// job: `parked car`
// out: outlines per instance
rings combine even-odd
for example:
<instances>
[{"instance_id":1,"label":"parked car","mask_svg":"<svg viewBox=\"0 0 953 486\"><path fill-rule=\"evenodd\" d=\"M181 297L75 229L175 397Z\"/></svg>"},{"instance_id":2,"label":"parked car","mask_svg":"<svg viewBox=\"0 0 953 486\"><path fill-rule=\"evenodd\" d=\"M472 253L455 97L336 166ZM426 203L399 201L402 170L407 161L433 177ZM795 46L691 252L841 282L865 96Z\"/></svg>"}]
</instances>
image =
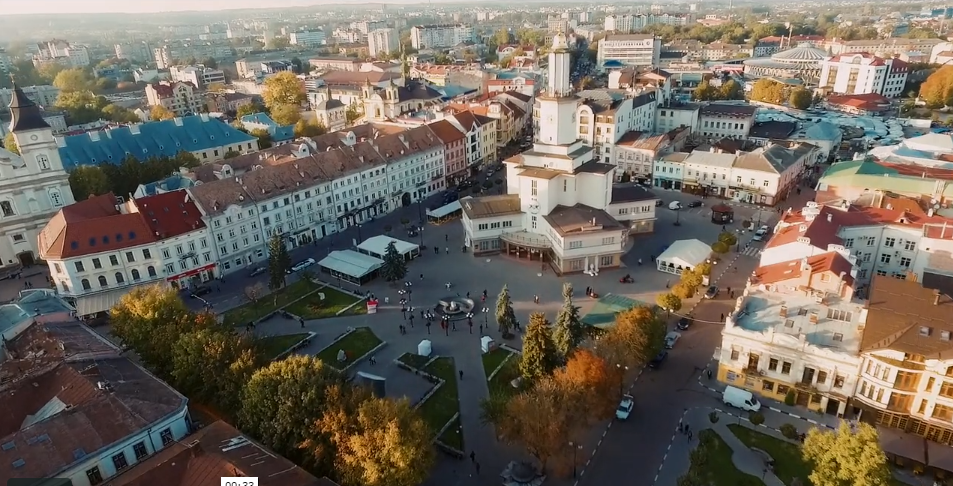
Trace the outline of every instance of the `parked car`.
<instances>
[{"instance_id":1,"label":"parked car","mask_svg":"<svg viewBox=\"0 0 953 486\"><path fill-rule=\"evenodd\" d=\"M616 418L623 421L627 419L631 413L634 407L634 399L631 395L625 394L627 395L623 395L622 399L616 412Z\"/></svg>"},{"instance_id":2,"label":"parked car","mask_svg":"<svg viewBox=\"0 0 953 486\"><path fill-rule=\"evenodd\" d=\"M763 241L767 236L770 230L770 228L766 225L762 225L755 233L752 239L754 241Z\"/></svg>"},{"instance_id":3,"label":"parked car","mask_svg":"<svg viewBox=\"0 0 953 486\"><path fill-rule=\"evenodd\" d=\"M681 335L680 333L673 331L667 334L664 341L664 345L666 349L673 349L679 339L680 339Z\"/></svg>"},{"instance_id":4,"label":"parked car","mask_svg":"<svg viewBox=\"0 0 953 486\"><path fill-rule=\"evenodd\" d=\"M687 207L689 208L703 207L703 202L698 200L688 202Z\"/></svg>"},{"instance_id":5,"label":"parked car","mask_svg":"<svg viewBox=\"0 0 953 486\"><path fill-rule=\"evenodd\" d=\"M664 205L664 201L660 200L662 199L657 199L655 205L656 207L660 207Z\"/></svg>"},{"instance_id":6,"label":"parked car","mask_svg":"<svg viewBox=\"0 0 953 486\"><path fill-rule=\"evenodd\" d=\"M678 201L672 201L668 206L670 210L677 210L675 211L682 209L682 204Z\"/></svg>"},{"instance_id":7,"label":"parked car","mask_svg":"<svg viewBox=\"0 0 953 486\"><path fill-rule=\"evenodd\" d=\"M308 258L295 264L286 271L286 273L291 274L302 270L311 266L317 262L312 258Z\"/></svg>"},{"instance_id":8,"label":"parked car","mask_svg":"<svg viewBox=\"0 0 953 486\"><path fill-rule=\"evenodd\" d=\"M249 277L255 277L259 275L263 274L267 272L267 267L256 267L249 273Z\"/></svg>"},{"instance_id":9,"label":"parked car","mask_svg":"<svg viewBox=\"0 0 953 486\"><path fill-rule=\"evenodd\" d=\"M688 330L691 325L691 321L688 317L683 317L678 320L678 321L676 325L676 328L683 331Z\"/></svg>"},{"instance_id":10,"label":"parked car","mask_svg":"<svg viewBox=\"0 0 953 486\"><path fill-rule=\"evenodd\" d=\"M704 298L710 299L714 299L718 294L719 293L719 289L718 287L713 285L709 287L704 295Z\"/></svg>"},{"instance_id":11,"label":"parked car","mask_svg":"<svg viewBox=\"0 0 953 486\"><path fill-rule=\"evenodd\" d=\"M664 362L668 355L668 351L662 351L657 355L653 359L648 362L648 367L652 369L656 369L660 367L663 362Z\"/></svg>"},{"instance_id":12,"label":"parked car","mask_svg":"<svg viewBox=\"0 0 953 486\"><path fill-rule=\"evenodd\" d=\"M760 402L753 395L750 391L731 386L727 386L723 393L723 403L750 412L756 412L760 410L761 406Z\"/></svg>"},{"instance_id":13,"label":"parked car","mask_svg":"<svg viewBox=\"0 0 953 486\"><path fill-rule=\"evenodd\" d=\"M212 291L211 287L207 285L200 285L191 290L190 296L193 298L204 296Z\"/></svg>"}]
</instances>

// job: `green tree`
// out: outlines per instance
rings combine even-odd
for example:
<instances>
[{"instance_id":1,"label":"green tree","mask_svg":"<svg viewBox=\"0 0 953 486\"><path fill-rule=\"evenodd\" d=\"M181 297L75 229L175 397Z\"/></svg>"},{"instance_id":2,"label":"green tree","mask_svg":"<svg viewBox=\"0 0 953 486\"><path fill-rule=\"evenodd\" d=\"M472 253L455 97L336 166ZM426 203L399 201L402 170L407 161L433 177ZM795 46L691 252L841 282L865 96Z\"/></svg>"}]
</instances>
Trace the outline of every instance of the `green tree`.
<instances>
[{"instance_id":1,"label":"green tree","mask_svg":"<svg viewBox=\"0 0 953 486\"><path fill-rule=\"evenodd\" d=\"M116 89L118 85L117 81L111 78L104 78L106 77L96 79L95 82L91 83L91 86L95 92L100 92L112 90Z\"/></svg>"},{"instance_id":2,"label":"green tree","mask_svg":"<svg viewBox=\"0 0 953 486\"><path fill-rule=\"evenodd\" d=\"M102 113L103 117L110 121L121 123L137 123L141 121L138 115L132 111L115 104L109 104L103 108Z\"/></svg>"},{"instance_id":3,"label":"green tree","mask_svg":"<svg viewBox=\"0 0 953 486\"><path fill-rule=\"evenodd\" d=\"M520 356L519 368L522 376L529 381L534 382L546 376L550 376L557 365L559 360L558 352L554 343L550 329L550 324L543 313L536 312L531 314L523 341L522 352Z\"/></svg>"},{"instance_id":4,"label":"green tree","mask_svg":"<svg viewBox=\"0 0 953 486\"><path fill-rule=\"evenodd\" d=\"M91 91L94 86L94 82L84 70L80 68L67 69L57 73L53 82L54 86L64 93L83 91Z\"/></svg>"},{"instance_id":5,"label":"green tree","mask_svg":"<svg viewBox=\"0 0 953 486\"><path fill-rule=\"evenodd\" d=\"M401 280L406 276L407 272L406 259L397 250L393 240L388 243L385 250L383 266L381 272L387 282L396 282Z\"/></svg>"},{"instance_id":6,"label":"green tree","mask_svg":"<svg viewBox=\"0 0 953 486\"><path fill-rule=\"evenodd\" d=\"M160 105L150 106L150 120L155 121L170 120L176 117L174 113L168 109Z\"/></svg>"},{"instance_id":7,"label":"green tree","mask_svg":"<svg viewBox=\"0 0 953 486\"><path fill-rule=\"evenodd\" d=\"M3 141L3 145L5 149L13 153L18 154L20 153L15 139L12 132L8 132L4 137Z\"/></svg>"},{"instance_id":8,"label":"green tree","mask_svg":"<svg viewBox=\"0 0 953 486\"><path fill-rule=\"evenodd\" d=\"M103 117L103 109L110 104L104 97L94 95L91 91L74 91L70 92L61 92L54 107L65 112L67 120L69 124L81 124L99 120Z\"/></svg>"},{"instance_id":9,"label":"green tree","mask_svg":"<svg viewBox=\"0 0 953 486\"><path fill-rule=\"evenodd\" d=\"M315 432L329 436L335 451L335 469L343 486L415 486L422 483L429 475L435 462L434 449L431 444L433 432L405 398L394 400L384 398L368 397L358 404L355 411L337 410L325 413L323 418L316 423Z\"/></svg>"},{"instance_id":10,"label":"green tree","mask_svg":"<svg viewBox=\"0 0 953 486\"><path fill-rule=\"evenodd\" d=\"M104 172L97 166L78 166L69 173L69 184L75 200L80 201L85 200L92 196L100 195L108 193L111 189L111 185L110 181Z\"/></svg>"},{"instance_id":11,"label":"green tree","mask_svg":"<svg viewBox=\"0 0 953 486\"><path fill-rule=\"evenodd\" d=\"M718 91L718 98L724 100L734 100L743 99L744 95L742 86L732 78L723 82Z\"/></svg>"},{"instance_id":12,"label":"green tree","mask_svg":"<svg viewBox=\"0 0 953 486\"><path fill-rule=\"evenodd\" d=\"M269 287L275 294L275 301L277 306L277 291L285 287L287 271L291 265L291 259L283 240L281 236L276 234L271 237L268 242L269 258L269 263L268 267L269 275Z\"/></svg>"},{"instance_id":13,"label":"green tree","mask_svg":"<svg viewBox=\"0 0 953 486\"><path fill-rule=\"evenodd\" d=\"M752 100L766 103L777 104L782 104L784 100L784 87L782 84L767 78L762 78L754 83L750 96Z\"/></svg>"},{"instance_id":14,"label":"green tree","mask_svg":"<svg viewBox=\"0 0 953 486\"><path fill-rule=\"evenodd\" d=\"M720 233L718 237L718 241L722 242L729 246L737 244L738 240L737 236L733 233L729 231L725 231Z\"/></svg>"},{"instance_id":15,"label":"green tree","mask_svg":"<svg viewBox=\"0 0 953 486\"><path fill-rule=\"evenodd\" d=\"M328 389L342 384L343 375L312 356L292 355L286 359L273 362L255 372L242 390L241 397L242 408L238 418L242 430L259 439L267 446L292 459L305 459L299 447L312 437L312 425L320 419L328 404Z\"/></svg>"},{"instance_id":16,"label":"green tree","mask_svg":"<svg viewBox=\"0 0 953 486\"><path fill-rule=\"evenodd\" d=\"M300 120L302 120L299 105L285 104L279 104L271 107L269 111L272 119L280 125L295 125Z\"/></svg>"},{"instance_id":17,"label":"green tree","mask_svg":"<svg viewBox=\"0 0 953 486\"><path fill-rule=\"evenodd\" d=\"M508 45L510 42L510 34L506 28L501 28L494 33L492 40L492 44L497 46Z\"/></svg>"},{"instance_id":18,"label":"green tree","mask_svg":"<svg viewBox=\"0 0 953 486\"><path fill-rule=\"evenodd\" d=\"M164 379L170 378L173 365L172 358L174 349L180 337L186 333L219 326L213 315L191 313L182 301L176 289L159 285L135 287L122 298L110 311L112 334L118 338L122 344L134 350L146 366Z\"/></svg>"},{"instance_id":19,"label":"green tree","mask_svg":"<svg viewBox=\"0 0 953 486\"><path fill-rule=\"evenodd\" d=\"M67 69L63 66L56 63L45 63L35 69L40 79L40 84L53 84L58 74Z\"/></svg>"},{"instance_id":20,"label":"green tree","mask_svg":"<svg viewBox=\"0 0 953 486\"><path fill-rule=\"evenodd\" d=\"M854 431L847 422L842 422L836 432L813 428L809 430L802 448L803 458L813 466L809 479L812 484L830 486L885 486L893 483L886 456L880 446L876 429L866 423L858 422Z\"/></svg>"},{"instance_id":21,"label":"green tree","mask_svg":"<svg viewBox=\"0 0 953 486\"><path fill-rule=\"evenodd\" d=\"M505 284L497 298L496 311L496 318L498 325L498 329L504 338L508 338L512 337L511 331L515 326L516 320L507 286Z\"/></svg>"},{"instance_id":22,"label":"green tree","mask_svg":"<svg viewBox=\"0 0 953 486\"><path fill-rule=\"evenodd\" d=\"M257 366L257 357L251 341L247 337L239 336L231 329L219 327L188 332L180 337L173 348L172 361L172 380L176 388L202 403L215 405L219 410L231 415L240 411L240 395L242 387L247 383Z\"/></svg>"},{"instance_id":23,"label":"green tree","mask_svg":"<svg viewBox=\"0 0 953 486\"><path fill-rule=\"evenodd\" d=\"M575 306L572 298L573 290L571 283L567 282L563 284L562 294L564 301L563 306L557 315L556 321L552 333L552 338L561 362L566 362L572 354L575 349L581 344L585 337L585 328L581 321L579 313L580 308Z\"/></svg>"},{"instance_id":24,"label":"green tree","mask_svg":"<svg viewBox=\"0 0 953 486\"><path fill-rule=\"evenodd\" d=\"M255 129L250 132L250 134L258 139L259 145L259 149L263 149L270 148L273 144L273 140L271 134L267 130L263 129Z\"/></svg>"},{"instance_id":25,"label":"green tree","mask_svg":"<svg viewBox=\"0 0 953 486\"><path fill-rule=\"evenodd\" d=\"M257 103L245 103L247 104L240 105L236 111L236 115L239 119L244 116L264 112L266 108Z\"/></svg>"},{"instance_id":26,"label":"green tree","mask_svg":"<svg viewBox=\"0 0 953 486\"><path fill-rule=\"evenodd\" d=\"M348 106L345 113L346 117L346 121L348 125L352 124L363 115L358 111L356 106L352 104Z\"/></svg>"},{"instance_id":27,"label":"green tree","mask_svg":"<svg viewBox=\"0 0 953 486\"><path fill-rule=\"evenodd\" d=\"M799 87L791 90L788 100L789 105L793 108L801 110L809 108L813 100L813 95L809 90L803 87Z\"/></svg>"},{"instance_id":28,"label":"green tree","mask_svg":"<svg viewBox=\"0 0 953 486\"><path fill-rule=\"evenodd\" d=\"M719 254L724 254L728 252L730 248L725 242L721 241L717 241L711 245L712 251Z\"/></svg>"},{"instance_id":29,"label":"green tree","mask_svg":"<svg viewBox=\"0 0 953 486\"><path fill-rule=\"evenodd\" d=\"M321 135L327 132L326 127L318 121L312 122L308 122L307 120L301 119L294 126L294 133L295 137L313 137Z\"/></svg>"},{"instance_id":30,"label":"green tree","mask_svg":"<svg viewBox=\"0 0 953 486\"><path fill-rule=\"evenodd\" d=\"M686 286L694 289L701 285L703 278L701 274L696 272L692 270L686 270L681 273L680 280Z\"/></svg>"},{"instance_id":31,"label":"green tree","mask_svg":"<svg viewBox=\"0 0 953 486\"><path fill-rule=\"evenodd\" d=\"M280 105L286 105L299 106L305 101L306 97L305 92L301 83L295 75L295 74L289 71L284 71L266 79L264 83L264 89L262 97L267 108L272 109Z\"/></svg>"},{"instance_id":32,"label":"green tree","mask_svg":"<svg viewBox=\"0 0 953 486\"><path fill-rule=\"evenodd\" d=\"M632 368L646 363L659 352L663 344L666 328L664 320L660 318L653 309L647 306L638 306L616 314L614 325L600 338L596 348L598 355L610 366L620 370L624 367Z\"/></svg>"},{"instance_id":33,"label":"green tree","mask_svg":"<svg viewBox=\"0 0 953 486\"><path fill-rule=\"evenodd\" d=\"M707 79L703 79L692 93L693 100L702 101L709 101L718 99L718 91L711 85Z\"/></svg>"},{"instance_id":34,"label":"green tree","mask_svg":"<svg viewBox=\"0 0 953 486\"><path fill-rule=\"evenodd\" d=\"M217 60L213 57L208 57L203 60L201 64L202 64L208 68L212 69L216 69L218 68L218 64Z\"/></svg>"},{"instance_id":35,"label":"green tree","mask_svg":"<svg viewBox=\"0 0 953 486\"><path fill-rule=\"evenodd\" d=\"M240 153L240 152L230 149L224 154L223 159L226 159L225 160L237 157L243 154Z\"/></svg>"},{"instance_id":36,"label":"green tree","mask_svg":"<svg viewBox=\"0 0 953 486\"><path fill-rule=\"evenodd\" d=\"M663 294L659 294L656 299L656 305L670 313L679 311L681 309L682 305L681 299L672 293L667 293Z\"/></svg>"}]
</instances>

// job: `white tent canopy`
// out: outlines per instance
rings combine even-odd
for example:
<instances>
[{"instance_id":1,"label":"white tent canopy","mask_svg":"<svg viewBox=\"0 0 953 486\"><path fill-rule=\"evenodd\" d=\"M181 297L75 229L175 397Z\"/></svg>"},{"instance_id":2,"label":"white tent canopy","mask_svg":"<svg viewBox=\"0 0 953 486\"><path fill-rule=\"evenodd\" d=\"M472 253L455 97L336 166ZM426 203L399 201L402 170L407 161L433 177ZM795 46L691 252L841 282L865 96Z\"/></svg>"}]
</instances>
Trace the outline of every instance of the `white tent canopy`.
<instances>
[{"instance_id":1,"label":"white tent canopy","mask_svg":"<svg viewBox=\"0 0 953 486\"><path fill-rule=\"evenodd\" d=\"M427 216L439 219L447 216L455 212L463 210L459 200L457 200L436 209L426 211Z\"/></svg>"},{"instance_id":2,"label":"white tent canopy","mask_svg":"<svg viewBox=\"0 0 953 486\"><path fill-rule=\"evenodd\" d=\"M411 257L416 256L419 252L419 246L415 244L384 235L379 235L370 238L359 244L357 248L360 253L374 257L379 259L383 259L386 253L386 249L390 242L394 242L397 252L402 255Z\"/></svg>"},{"instance_id":3,"label":"white tent canopy","mask_svg":"<svg viewBox=\"0 0 953 486\"><path fill-rule=\"evenodd\" d=\"M318 263L322 267L328 271L357 279L362 278L380 268L384 262L380 259L350 250L340 250L332 252Z\"/></svg>"},{"instance_id":4,"label":"white tent canopy","mask_svg":"<svg viewBox=\"0 0 953 486\"><path fill-rule=\"evenodd\" d=\"M688 240L679 240L672 243L656 260L658 270L665 273L681 274L683 270L692 269L696 266L706 261L709 257L712 251L710 246L699 240L695 239Z\"/></svg>"}]
</instances>

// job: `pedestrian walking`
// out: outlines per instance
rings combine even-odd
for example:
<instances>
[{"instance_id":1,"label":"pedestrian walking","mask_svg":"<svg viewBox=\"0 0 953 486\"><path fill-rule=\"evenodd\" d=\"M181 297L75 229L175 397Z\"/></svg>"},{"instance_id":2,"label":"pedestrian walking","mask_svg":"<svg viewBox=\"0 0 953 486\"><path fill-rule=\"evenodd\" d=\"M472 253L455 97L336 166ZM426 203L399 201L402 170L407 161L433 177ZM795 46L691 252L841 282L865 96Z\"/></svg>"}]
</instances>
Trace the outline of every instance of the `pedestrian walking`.
<instances>
[{"instance_id":1,"label":"pedestrian walking","mask_svg":"<svg viewBox=\"0 0 953 486\"><path fill-rule=\"evenodd\" d=\"M665 288L668 289L670 288L670 283L671 282L667 281L666 282Z\"/></svg>"},{"instance_id":2,"label":"pedestrian walking","mask_svg":"<svg viewBox=\"0 0 953 486\"><path fill-rule=\"evenodd\" d=\"M689 431L688 434L688 438L689 442L691 441L693 436L693 432Z\"/></svg>"},{"instance_id":3,"label":"pedestrian walking","mask_svg":"<svg viewBox=\"0 0 953 486\"><path fill-rule=\"evenodd\" d=\"M420 280L423 280L424 279L424 275L422 272L420 275Z\"/></svg>"},{"instance_id":4,"label":"pedestrian walking","mask_svg":"<svg viewBox=\"0 0 953 486\"><path fill-rule=\"evenodd\" d=\"M539 297L538 295L534 295L534 303L539 304Z\"/></svg>"},{"instance_id":5,"label":"pedestrian walking","mask_svg":"<svg viewBox=\"0 0 953 486\"><path fill-rule=\"evenodd\" d=\"M449 239L449 238L448 234L445 234L445 241L448 241Z\"/></svg>"},{"instance_id":6,"label":"pedestrian walking","mask_svg":"<svg viewBox=\"0 0 953 486\"><path fill-rule=\"evenodd\" d=\"M707 378L710 380L712 377L712 371L709 367L709 369L707 369Z\"/></svg>"},{"instance_id":7,"label":"pedestrian walking","mask_svg":"<svg viewBox=\"0 0 953 486\"><path fill-rule=\"evenodd\" d=\"M730 293L732 289L731 288L729 285L726 289L726 290Z\"/></svg>"},{"instance_id":8,"label":"pedestrian walking","mask_svg":"<svg viewBox=\"0 0 953 486\"><path fill-rule=\"evenodd\" d=\"M734 291L730 291L732 292L729 292L729 297L732 298L734 297Z\"/></svg>"},{"instance_id":9,"label":"pedestrian walking","mask_svg":"<svg viewBox=\"0 0 953 486\"><path fill-rule=\"evenodd\" d=\"M445 248L446 254L449 254L449 247L447 247Z\"/></svg>"},{"instance_id":10,"label":"pedestrian walking","mask_svg":"<svg viewBox=\"0 0 953 486\"><path fill-rule=\"evenodd\" d=\"M687 434L691 434L690 425L686 423L685 426L685 430Z\"/></svg>"},{"instance_id":11,"label":"pedestrian walking","mask_svg":"<svg viewBox=\"0 0 953 486\"><path fill-rule=\"evenodd\" d=\"M725 317L724 313L721 313L720 321L724 323Z\"/></svg>"},{"instance_id":12,"label":"pedestrian walking","mask_svg":"<svg viewBox=\"0 0 953 486\"><path fill-rule=\"evenodd\" d=\"M420 312L421 319L422 318L426 317L424 315L425 311L423 309Z\"/></svg>"},{"instance_id":13,"label":"pedestrian walking","mask_svg":"<svg viewBox=\"0 0 953 486\"><path fill-rule=\"evenodd\" d=\"M452 321L452 330L455 331L456 331L456 328L455 321Z\"/></svg>"},{"instance_id":14,"label":"pedestrian walking","mask_svg":"<svg viewBox=\"0 0 953 486\"><path fill-rule=\"evenodd\" d=\"M642 264L642 260L643 259L639 258L637 263L638 263L639 266L643 265Z\"/></svg>"},{"instance_id":15,"label":"pedestrian walking","mask_svg":"<svg viewBox=\"0 0 953 486\"><path fill-rule=\"evenodd\" d=\"M414 327L413 320L414 322L413 315L411 315L409 321L410 324L412 328Z\"/></svg>"},{"instance_id":16,"label":"pedestrian walking","mask_svg":"<svg viewBox=\"0 0 953 486\"><path fill-rule=\"evenodd\" d=\"M439 247L435 246L434 249L435 254L439 255Z\"/></svg>"},{"instance_id":17,"label":"pedestrian walking","mask_svg":"<svg viewBox=\"0 0 953 486\"><path fill-rule=\"evenodd\" d=\"M475 464L476 463L475 458L475 451L471 451L470 456L471 462Z\"/></svg>"},{"instance_id":18,"label":"pedestrian walking","mask_svg":"<svg viewBox=\"0 0 953 486\"><path fill-rule=\"evenodd\" d=\"M300 326L302 328L306 327L305 326L305 322L304 318L300 318L299 316Z\"/></svg>"},{"instance_id":19,"label":"pedestrian walking","mask_svg":"<svg viewBox=\"0 0 953 486\"><path fill-rule=\"evenodd\" d=\"M463 370L459 370L459 377L461 381L463 378L463 374L464 374Z\"/></svg>"},{"instance_id":20,"label":"pedestrian walking","mask_svg":"<svg viewBox=\"0 0 953 486\"><path fill-rule=\"evenodd\" d=\"M426 324L428 335L431 334L431 328L430 330L431 324L429 321Z\"/></svg>"},{"instance_id":21,"label":"pedestrian walking","mask_svg":"<svg viewBox=\"0 0 953 486\"><path fill-rule=\"evenodd\" d=\"M473 323L471 318L468 322L469 332L471 335L472 333L472 327Z\"/></svg>"}]
</instances>

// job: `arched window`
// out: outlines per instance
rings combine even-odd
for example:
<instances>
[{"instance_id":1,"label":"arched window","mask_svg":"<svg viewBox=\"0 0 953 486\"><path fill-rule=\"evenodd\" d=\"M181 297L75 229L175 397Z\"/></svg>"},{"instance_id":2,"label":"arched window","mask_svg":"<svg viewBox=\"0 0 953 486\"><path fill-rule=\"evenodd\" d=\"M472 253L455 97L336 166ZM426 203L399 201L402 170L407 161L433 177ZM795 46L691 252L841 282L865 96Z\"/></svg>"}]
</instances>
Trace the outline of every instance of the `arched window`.
<instances>
[{"instance_id":1,"label":"arched window","mask_svg":"<svg viewBox=\"0 0 953 486\"><path fill-rule=\"evenodd\" d=\"M107 287L108 285L107 281L105 276L99 276L98 278L98 282L101 287Z\"/></svg>"},{"instance_id":2,"label":"arched window","mask_svg":"<svg viewBox=\"0 0 953 486\"><path fill-rule=\"evenodd\" d=\"M61 194L59 190L55 188L50 188L48 192L51 202L54 207L60 207L64 205L64 202Z\"/></svg>"},{"instance_id":3,"label":"arched window","mask_svg":"<svg viewBox=\"0 0 953 486\"><path fill-rule=\"evenodd\" d=\"M115 275L115 279L118 285L119 284L123 284L124 282L124 277L122 273L118 272Z\"/></svg>"},{"instance_id":4,"label":"arched window","mask_svg":"<svg viewBox=\"0 0 953 486\"><path fill-rule=\"evenodd\" d=\"M155 266L149 266L147 269L148 275L151 277L156 277L156 271L154 267Z\"/></svg>"},{"instance_id":5,"label":"arched window","mask_svg":"<svg viewBox=\"0 0 953 486\"><path fill-rule=\"evenodd\" d=\"M82 279L81 284L82 288L85 290L91 290L91 286L89 280L87 279Z\"/></svg>"},{"instance_id":6,"label":"arched window","mask_svg":"<svg viewBox=\"0 0 953 486\"><path fill-rule=\"evenodd\" d=\"M136 281L140 280L140 272L137 270L139 269L133 269L131 272L132 278L135 282Z\"/></svg>"}]
</instances>

